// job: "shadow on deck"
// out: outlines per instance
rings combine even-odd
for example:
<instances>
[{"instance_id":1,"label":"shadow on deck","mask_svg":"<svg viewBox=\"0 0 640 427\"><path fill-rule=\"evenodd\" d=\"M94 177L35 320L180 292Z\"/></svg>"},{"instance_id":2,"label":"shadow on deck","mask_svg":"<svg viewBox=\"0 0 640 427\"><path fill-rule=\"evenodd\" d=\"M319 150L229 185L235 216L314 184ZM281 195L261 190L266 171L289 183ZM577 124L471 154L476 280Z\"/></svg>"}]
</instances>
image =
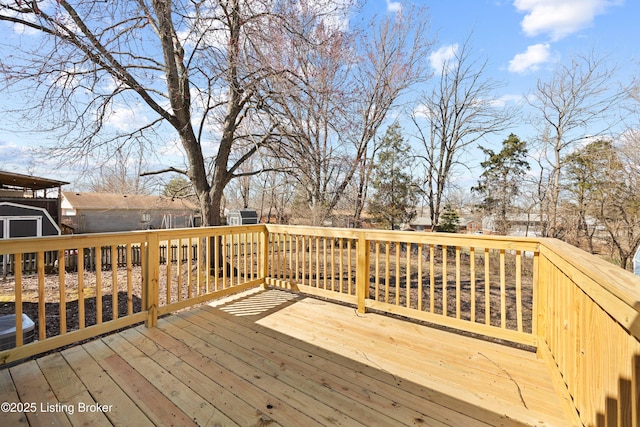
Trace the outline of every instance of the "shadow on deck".
<instances>
[{"instance_id":1,"label":"shadow on deck","mask_svg":"<svg viewBox=\"0 0 640 427\"><path fill-rule=\"evenodd\" d=\"M0 371L0 399L25 412L3 413L7 425L76 424L119 425L197 425L368 426L433 425L466 426L567 425L544 362L533 353L446 332L374 313L359 315L353 308L274 289L207 305L160 319L157 328L136 327Z\"/></svg>"}]
</instances>

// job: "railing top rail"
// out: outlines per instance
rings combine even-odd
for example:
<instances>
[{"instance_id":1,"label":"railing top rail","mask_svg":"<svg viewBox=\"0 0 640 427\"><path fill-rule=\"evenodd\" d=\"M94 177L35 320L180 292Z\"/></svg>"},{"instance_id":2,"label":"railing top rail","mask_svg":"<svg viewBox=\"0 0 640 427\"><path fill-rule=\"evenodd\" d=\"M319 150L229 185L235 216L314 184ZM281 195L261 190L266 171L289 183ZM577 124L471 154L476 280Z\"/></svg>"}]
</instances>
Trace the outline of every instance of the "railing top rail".
<instances>
[{"instance_id":1,"label":"railing top rail","mask_svg":"<svg viewBox=\"0 0 640 427\"><path fill-rule=\"evenodd\" d=\"M165 240L187 236L195 238L200 237L207 237L224 235L229 234L238 234L256 232L261 232L265 230L265 226L261 224L257 224L254 225L215 226L190 228L166 229L153 230L158 234L160 240Z\"/></svg>"},{"instance_id":2,"label":"railing top rail","mask_svg":"<svg viewBox=\"0 0 640 427\"><path fill-rule=\"evenodd\" d=\"M104 245L110 245L116 242L120 244L137 243L146 242L150 231L134 231L132 232L102 233L51 236L43 237L35 237L13 238L4 240L0 239L0 254L28 253L32 252L61 250Z\"/></svg>"},{"instance_id":3,"label":"railing top rail","mask_svg":"<svg viewBox=\"0 0 640 427\"><path fill-rule=\"evenodd\" d=\"M538 239L534 238L510 236L495 236L432 232L401 231L375 230L366 230L365 235L368 240L381 241L393 241L399 238L403 241L409 243L417 243L467 247L473 247L494 249L519 250L537 252L539 249Z\"/></svg>"},{"instance_id":4,"label":"railing top rail","mask_svg":"<svg viewBox=\"0 0 640 427\"><path fill-rule=\"evenodd\" d=\"M295 226L285 225L267 224L266 227L270 233L280 233L292 235L316 236L321 237L342 238L357 239L362 229L342 228L325 227L315 226Z\"/></svg>"},{"instance_id":5,"label":"railing top rail","mask_svg":"<svg viewBox=\"0 0 640 427\"><path fill-rule=\"evenodd\" d=\"M366 240L375 241L399 241L405 243L430 244L497 249L531 251L536 253L539 249L539 239L527 237L474 235L447 233L439 233L415 231L407 231L368 229L336 228L301 226L274 225L269 224L265 226L269 232L282 233L292 235L298 235L356 239L364 232Z\"/></svg>"},{"instance_id":6,"label":"railing top rail","mask_svg":"<svg viewBox=\"0 0 640 427\"><path fill-rule=\"evenodd\" d=\"M53 236L39 237L29 237L6 239L0 239L0 254L8 254L75 249L81 247L87 247L117 244L139 243L148 241L149 235L157 235L160 240L167 240L186 236L194 238L214 236L232 233L259 232L264 231L264 225L242 225L238 226L205 227L155 230L137 230L125 232L99 233L93 233Z\"/></svg>"}]
</instances>

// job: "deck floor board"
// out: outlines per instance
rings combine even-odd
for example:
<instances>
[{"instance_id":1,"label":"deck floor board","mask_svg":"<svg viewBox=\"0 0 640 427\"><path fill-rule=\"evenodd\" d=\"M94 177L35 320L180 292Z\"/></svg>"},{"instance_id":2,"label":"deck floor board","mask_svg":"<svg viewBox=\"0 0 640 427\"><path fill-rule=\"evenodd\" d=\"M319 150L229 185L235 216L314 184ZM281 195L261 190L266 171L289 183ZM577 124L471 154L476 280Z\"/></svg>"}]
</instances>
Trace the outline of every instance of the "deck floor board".
<instances>
[{"instance_id":1,"label":"deck floor board","mask_svg":"<svg viewBox=\"0 0 640 427\"><path fill-rule=\"evenodd\" d=\"M108 424L118 425L323 426L390 426L413 425L446 426L474 426L567 425L544 362L532 353L373 313L359 314L350 307L273 290L243 296L223 305L218 303L163 317L155 328L136 327L0 371L0 397L9 402L80 405L79 403L112 405L107 413L64 413L6 414L8 420L33 426L54 423L59 425Z\"/></svg>"}]
</instances>

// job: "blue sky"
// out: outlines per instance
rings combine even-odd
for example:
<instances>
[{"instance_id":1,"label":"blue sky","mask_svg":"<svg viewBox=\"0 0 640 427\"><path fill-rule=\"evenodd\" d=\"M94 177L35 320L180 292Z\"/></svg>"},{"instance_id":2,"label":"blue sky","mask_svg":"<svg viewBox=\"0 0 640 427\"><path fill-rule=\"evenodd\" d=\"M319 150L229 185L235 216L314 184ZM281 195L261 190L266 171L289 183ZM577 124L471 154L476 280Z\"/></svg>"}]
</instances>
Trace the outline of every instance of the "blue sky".
<instances>
[{"instance_id":1,"label":"blue sky","mask_svg":"<svg viewBox=\"0 0 640 427\"><path fill-rule=\"evenodd\" d=\"M496 96L508 102L516 102L534 88L537 80L549 77L555 64L567 60L571 54L588 53L593 50L598 55L607 55L612 64L620 67L621 78L628 80L640 70L640 52L637 46L640 39L640 27L636 24L640 13L640 2L632 0L434 0L430 1L416 1L415 5L428 6L430 13L432 34L437 38L433 57L424 59L436 62L437 55L446 55L471 36L470 44L476 53L488 59L488 76L506 83ZM6 120L0 120L0 169L60 178L54 166L35 160L32 151L35 146L54 143L45 135L34 135L11 131ZM394 13L409 6L412 2L385 0L368 0L365 13ZM520 125L511 130L524 139L533 138L534 130L519 120ZM6 116L6 102L12 95L0 93L0 113ZM11 28L3 23L0 27L0 37L8 39ZM485 142L497 147L506 134ZM472 159L478 165L482 159ZM25 122L23 126L28 129L30 124Z\"/></svg>"}]
</instances>

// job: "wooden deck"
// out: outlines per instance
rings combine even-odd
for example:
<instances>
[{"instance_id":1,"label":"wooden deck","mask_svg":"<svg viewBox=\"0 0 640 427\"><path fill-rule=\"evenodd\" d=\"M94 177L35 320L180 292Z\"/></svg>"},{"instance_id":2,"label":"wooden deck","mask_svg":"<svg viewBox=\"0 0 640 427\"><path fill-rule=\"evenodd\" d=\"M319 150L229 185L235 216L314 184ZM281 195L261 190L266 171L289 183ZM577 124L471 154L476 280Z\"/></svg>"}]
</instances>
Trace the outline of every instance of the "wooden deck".
<instances>
[{"instance_id":1,"label":"wooden deck","mask_svg":"<svg viewBox=\"0 0 640 427\"><path fill-rule=\"evenodd\" d=\"M201 307L160 319L157 328L137 327L0 371L0 401L30 405L26 414L2 412L3 425L102 425L303 426L337 425L348 426L391 426L408 425L459 426L568 425L544 362L531 353L372 313L361 315L352 308L276 290L245 295L228 303Z\"/></svg>"}]
</instances>

